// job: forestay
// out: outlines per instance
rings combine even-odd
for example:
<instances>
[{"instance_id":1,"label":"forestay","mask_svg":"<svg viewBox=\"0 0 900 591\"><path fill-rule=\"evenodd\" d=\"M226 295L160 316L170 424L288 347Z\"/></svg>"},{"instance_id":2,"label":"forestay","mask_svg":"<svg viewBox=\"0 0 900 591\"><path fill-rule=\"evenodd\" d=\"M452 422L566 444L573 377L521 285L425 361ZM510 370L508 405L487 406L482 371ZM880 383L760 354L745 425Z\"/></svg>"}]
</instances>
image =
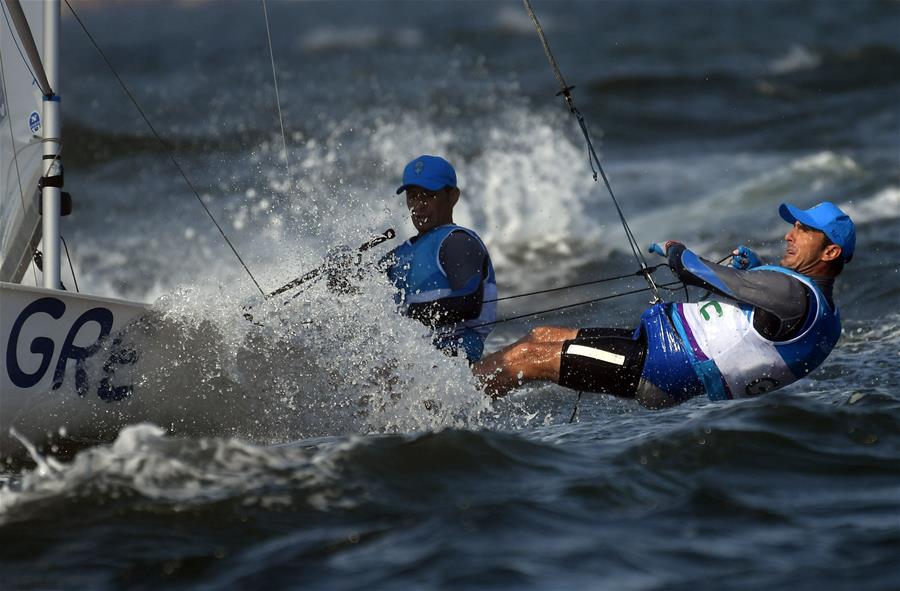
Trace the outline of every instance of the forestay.
<instances>
[{"instance_id":1,"label":"forestay","mask_svg":"<svg viewBox=\"0 0 900 591\"><path fill-rule=\"evenodd\" d=\"M0 281L20 282L27 269L38 241L40 228L38 183L41 173L42 151L41 141L42 129L42 94L23 55L21 42L12 24L6 4L0 3L3 15L0 25ZM38 2L27 2L22 5L38 49L43 48L42 4Z\"/></svg>"}]
</instances>

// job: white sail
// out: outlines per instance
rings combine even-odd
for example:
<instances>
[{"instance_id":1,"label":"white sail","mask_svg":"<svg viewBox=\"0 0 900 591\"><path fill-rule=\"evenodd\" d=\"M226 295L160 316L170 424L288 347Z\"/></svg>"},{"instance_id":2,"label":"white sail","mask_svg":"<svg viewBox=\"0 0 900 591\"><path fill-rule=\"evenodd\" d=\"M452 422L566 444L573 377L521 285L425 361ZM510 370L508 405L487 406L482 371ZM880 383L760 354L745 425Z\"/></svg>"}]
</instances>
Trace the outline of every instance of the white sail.
<instances>
[{"instance_id":1,"label":"white sail","mask_svg":"<svg viewBox=\"0 0 900 591\"><path fill-rule=\"evenodd\" d=\"M39 238L40 229L38 180L41 174L42 150L41 142L42 122L42 94L34 78L22 44L12 23L6 3L0 3L2 14L0 21L0 281L19 282L26 271ZM24 2L22 6L38 49L43 46L42 2Z\"/></svg>"}]
</instances>

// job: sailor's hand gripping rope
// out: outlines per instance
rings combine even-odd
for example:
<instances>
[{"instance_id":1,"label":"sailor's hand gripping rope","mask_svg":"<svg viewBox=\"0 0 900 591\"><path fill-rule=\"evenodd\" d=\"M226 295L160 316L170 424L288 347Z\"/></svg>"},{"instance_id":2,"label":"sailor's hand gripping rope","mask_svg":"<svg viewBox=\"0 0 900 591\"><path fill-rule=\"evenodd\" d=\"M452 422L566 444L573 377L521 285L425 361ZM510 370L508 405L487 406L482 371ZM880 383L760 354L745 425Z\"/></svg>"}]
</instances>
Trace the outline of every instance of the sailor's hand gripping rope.
<instances>
[{"instance_id":1,"label":"sailor's hand gripping rope","mask_svg":"<svg viewBox=\"0 0 900 591\"><path fill-rule=\"evenodd\" d=\"M279 295L297 288L309 282L327 274L337 265L336 256L326 256L323 263L275 290L265 295L263 300L269 300ZM390 228L375 236L361 245L354 251L341 251L341 261L345 261L349 265L361 265L363 253L374 247L394 238L396 234L394 229ZM254 305L247 305L243 307L244 311L243 317L252 323L254 319L250 312Z\"/></svg>"}]
</instances>

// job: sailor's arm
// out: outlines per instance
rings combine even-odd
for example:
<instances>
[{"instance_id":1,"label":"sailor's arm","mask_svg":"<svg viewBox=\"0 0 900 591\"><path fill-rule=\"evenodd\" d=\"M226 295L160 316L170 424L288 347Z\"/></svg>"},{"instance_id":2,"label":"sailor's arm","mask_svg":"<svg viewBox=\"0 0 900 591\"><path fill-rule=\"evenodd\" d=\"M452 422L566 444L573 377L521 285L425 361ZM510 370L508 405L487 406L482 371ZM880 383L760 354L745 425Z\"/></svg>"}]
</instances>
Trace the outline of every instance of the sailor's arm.
<instances>
[{"instance_id":1,"label":"sailor's arm","mask_svg":"<svg viewBox=\"0 0 900 591\"><path fill-rule=\"evenodd\" d=\"M485 271L487 263L487 254L480 242L465 232L457 231L452 233L444 240L439 253L439 260L449 280L452 291L446 296L435 301L410 304L407 308L407 315L431 326L439 326L457 323L468 319L477 318L481 313L483 301Z\"/></svg>"},{"instance_id":2,"label":"sailor's arm","mask_svg":"<svg viewBox=\"0 0 900 591\"><path fill-rule=\"evenodd\" d=\"M767 317L760 318L759 322L767 325L757 327L770 338L777 340L801 325L805 319L812 294L801 281L784 273L773 271L747 271L719 265L701 258L683 245L673 242L666 250L669 266L679 279L688 285L698 286L718 295L751 305L767 313Z\"/></svg>"}]
</instances>

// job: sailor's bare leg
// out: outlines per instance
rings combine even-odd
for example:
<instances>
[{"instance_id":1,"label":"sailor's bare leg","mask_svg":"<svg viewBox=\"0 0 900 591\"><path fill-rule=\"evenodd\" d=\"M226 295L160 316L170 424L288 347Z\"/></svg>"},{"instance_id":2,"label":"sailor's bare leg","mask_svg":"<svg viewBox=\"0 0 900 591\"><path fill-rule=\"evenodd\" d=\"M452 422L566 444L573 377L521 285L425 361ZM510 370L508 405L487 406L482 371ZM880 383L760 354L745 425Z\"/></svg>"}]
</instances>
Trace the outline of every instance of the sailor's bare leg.
<instances>
[{"instance_id":1,"label":"sailor's bare leg","mask_svg":"<svg viewBox=\"0 0 900 591\"><path fill-rule=\"evenodd\" d=\"M473 366L473 371L485 385L485 392L494 397L503 396L513 389L527 382L541 380L557 382L559 378L560 360L564 341L574 339L579 329L552 327L539 327L534 329L526 336L505 348L487 356Z\"/></svg>"},{"instance_id":2,"label":"sailor's bare leg","mask_svg":"<svg viewBox=\"0 0 900 591\"><path fill-rule=\"evenodd\" d=\"M532 329L528 335L518 342L528 339L538 342L560 342L573 339L577 336L579 329L564 327L541 326Z\"/></svg>"}]
</instances>

